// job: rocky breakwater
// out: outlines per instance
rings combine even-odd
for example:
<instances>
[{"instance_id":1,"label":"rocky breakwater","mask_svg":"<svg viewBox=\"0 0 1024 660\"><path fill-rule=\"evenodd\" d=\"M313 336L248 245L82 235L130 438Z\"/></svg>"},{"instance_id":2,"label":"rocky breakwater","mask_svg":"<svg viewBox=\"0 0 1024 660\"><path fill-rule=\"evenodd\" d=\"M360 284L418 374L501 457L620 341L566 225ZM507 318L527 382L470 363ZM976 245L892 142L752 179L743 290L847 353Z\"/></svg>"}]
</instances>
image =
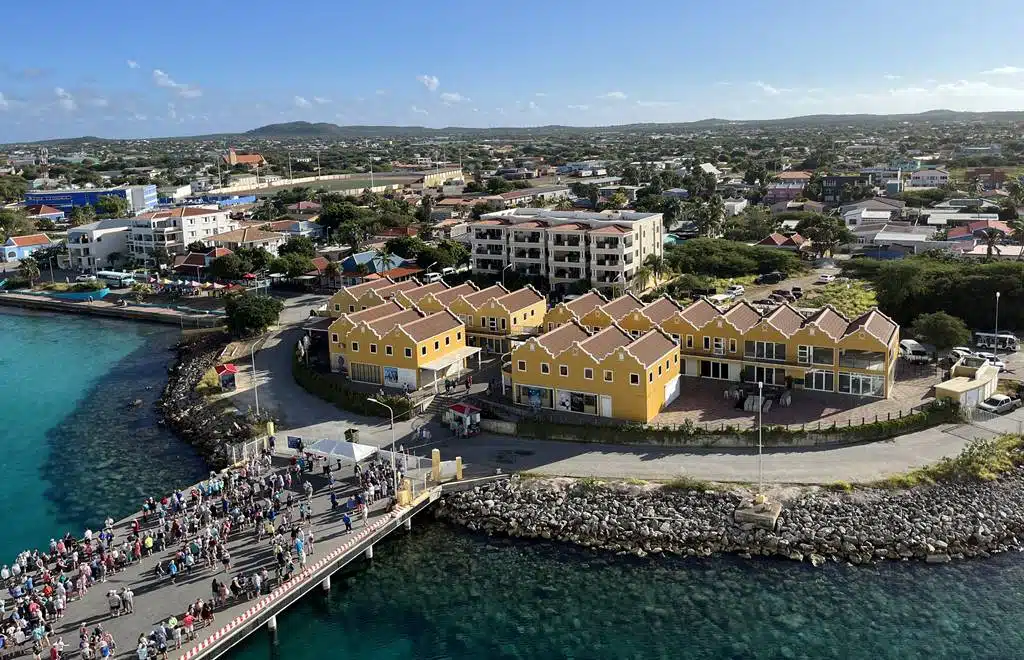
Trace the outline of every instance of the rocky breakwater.
<instances>
[{"instance_id":1,"label":"rocky breakwater","mask_svg":"<svg viewBox=\"0 0 1024 660\"><path fill-rule=\"evenodd\" d=\"M226 442L249 439L253 434L250 426L235 414L226 411L224 406L216 405L196 390L206 372L216 365L219 353L226 343L226 339L220 334L212 334L189 339L180 343L177 347L178 360L169 370L168 381L158 406L163 422L184 440L195 447L213 468L221 468L227 464Z\"/></svg>"},{"instance_id":2,"label":"rocky breakwater","mask_svg":"<svg viewBox=\"0 0 1024 660\"><path fill-rule=\"evenodd\" d=\"M756 556L779 557L821 565L828 560L862 564L885 560L916 560L939 563L1020 549L1024 531L1024 470L1017 468L996 481L948 483L900 491L868 489L839 493L817 488L780 489L773 495L782 502L782 513L773 531L734 522L734 510L752 494L743 490L683 490L662 486L595 483L562 479L528 480L512 479L445 496L435 510L437 517L476 531L526 538L552 539L623 554L670 554L698 557L727 552L747 558Z\"/></svg>"}]
</instances>

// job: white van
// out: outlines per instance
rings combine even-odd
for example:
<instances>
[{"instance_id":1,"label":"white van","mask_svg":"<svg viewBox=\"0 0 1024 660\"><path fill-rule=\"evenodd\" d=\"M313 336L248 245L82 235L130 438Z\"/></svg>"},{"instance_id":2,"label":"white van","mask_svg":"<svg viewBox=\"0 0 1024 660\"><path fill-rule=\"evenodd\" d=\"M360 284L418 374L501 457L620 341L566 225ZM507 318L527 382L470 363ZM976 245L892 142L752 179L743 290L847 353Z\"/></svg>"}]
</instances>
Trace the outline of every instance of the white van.
<instances>
[{"instance_id":1,"label":"white van","mask_svg":"<svg viewBox=\"0 0 1024 660\"><path fill-rule=\"evenodd\" d=\"M916 363L925 363L930 361L930 356L925 346L914 340L910 339L904 339L900 341L900 356L909 362Z\"/></svg>"},{"instance_id":2,"label":"white van","mask_svg":"<svg viewBox=\"0 0 1024 660\"><path fill-rule=\"evenodd\" d=\"M442 277L443 276L447 276L452 275L456 273L456 269L453 267L446 267L441 270Z\"/></svg>"},{"instance_id":3,"label":"white van","mask_svg":"<svg viewBox=\"0 0 1024 660\"><path fill-rule=\"evenodd\" d=\"M432 272L426 274L421 281L425 284L429 284L437 282L442 280L443 275L440 273Z\"/></svg>"}]
</instances>

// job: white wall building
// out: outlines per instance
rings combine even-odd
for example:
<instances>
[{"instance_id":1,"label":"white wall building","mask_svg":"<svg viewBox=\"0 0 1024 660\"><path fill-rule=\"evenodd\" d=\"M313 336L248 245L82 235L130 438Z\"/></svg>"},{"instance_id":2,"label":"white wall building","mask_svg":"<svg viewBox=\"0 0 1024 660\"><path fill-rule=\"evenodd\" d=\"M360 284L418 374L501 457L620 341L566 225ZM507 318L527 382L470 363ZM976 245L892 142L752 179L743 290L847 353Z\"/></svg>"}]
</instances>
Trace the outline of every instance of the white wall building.
<instances>
[{"instance_id":1,"label":"white wall building","mask_svg":"<svg viewBox=\"0 0 1024 660\"><path fill-rule=\"evenodd\" d=\"M908 187L914 188L927 187L939 187L948 184L949 180L949 175L947 171L942 169L924 169L915 171L911 174L908 183Z\"/></svg>"},{"instance_id":2,"label":"white wall building","mask_svg":"<svg viewBox=\"0 0 1024 660\"><path fill-rule=\"evenodd\" d=\"M183 254L187 245L196 241L208 242L211 236L236 229L241 225L238 221L231 219L227 210L223 211L216 207L200 206L198 207L183 207L146 213L131 219L131 228L127 243L129 255L141 261L151 263L149 256L155 248L162 247L170 254Z\"/></svg>"},{"instance_id":3,"label":"white wall building","mask_svg":"<svg viewBox=\"0 0 1024 660\"><path fill-rule=\"evenodd\" d=\"M546 277L553 289L563 289L582 280L587 280L591 286L604 289L625 288L648 255L663 255L663 233L662 214L625 211L608 211L601 213L551 210L534 208L517 208L483 215L480 220L467 223L474 272L498 274L508 266L525 275Z\"/></svg>"},{"instance_id":4,"label":"white wall building","mask_svg":"<svg viewBox=\"0 0 1024 660\"><path fill-rule=\"evenodd\" d=\"M67 242L71 269L85 273L94 273L99 270L109 270L124 264L131 255L128 249L128 239L132 220L122 219L106 219L68 229Z\"/></svg>"},{"instance_id":5,"label":"white wall building","mask_svg":"<svg viewBox=\"0 0 1024 660\"><path fill-rule=\"evenodd\" d=\"M723 201L724 208L726 216L736 216L743 212L748 207L748 200L744 198L730 198Z\"/></svg>"}]
</instances>

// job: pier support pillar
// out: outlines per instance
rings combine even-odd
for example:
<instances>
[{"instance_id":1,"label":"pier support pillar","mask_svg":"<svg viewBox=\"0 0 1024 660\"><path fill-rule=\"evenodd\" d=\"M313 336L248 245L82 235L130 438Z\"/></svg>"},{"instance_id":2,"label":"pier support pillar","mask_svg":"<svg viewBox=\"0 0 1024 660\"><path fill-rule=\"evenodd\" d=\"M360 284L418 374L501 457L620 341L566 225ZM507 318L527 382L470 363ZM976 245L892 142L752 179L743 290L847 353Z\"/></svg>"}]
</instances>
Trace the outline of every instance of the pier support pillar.
<instances>
[{"instance_id":1,"label":"pier support pillar","mask_svg":"<svg viewBox=\"0 0 1024 660\"><path fill-rule=\"evenodd\" d=\"M457 456L455 459L456 480L461 481L463 478L463 462L461 456Z\"/></svg>"},{"instance_id":2,"label":"pier support pillar","mask_svg":"<svg viewBox=\"0 0 1024 660\"><path fill-rule=\"evenodd\" d=\"M410 531L412 527L412 517L410 516L405 519L403 524L405 529L405 530Z\"/></svg>"},{"instance_id":3,"label":"pier support pillar","mask_svg":"<svg viewBox=\"0 0 1024 660\"><path fill-rule=\"evenodd\" d=\"M275 634L277 630L277 622L276 615L273 615L268 619L267 624L268 630L273 634Z\"/></svg>"},{"instance_id":4,"label":"pier support pillar","mask_svg":"<svg viewBox=\"0 0 1024 660\"><path fill-rule=\"evenodd\" d=\"M441 461L439 449L434 448L431 453L431 460L432 464L431 475L431 480L436 483L440 482Z\"/></svg>"},{"instance_id":5,"label":"pier support pillar","mask_svg":"<svg viewBox=\"0 0 1024 660\"><path fill-rule=\"evenodd\" d=\"M331 578L332 577L328 576L322 581L321 585L324 591L330 591L331 587Z\"/></svg>"},{"instance_id":6,"label":"pier support pillar","mask_svg":"<svg viewBox=\"0 0 1024 660\"><path fill-rule=\"evenodd\" d=\"M365 553L365 557L368 559L373 559L373 546L371 545L366 549Z\"/></svg>"}]
</instances>

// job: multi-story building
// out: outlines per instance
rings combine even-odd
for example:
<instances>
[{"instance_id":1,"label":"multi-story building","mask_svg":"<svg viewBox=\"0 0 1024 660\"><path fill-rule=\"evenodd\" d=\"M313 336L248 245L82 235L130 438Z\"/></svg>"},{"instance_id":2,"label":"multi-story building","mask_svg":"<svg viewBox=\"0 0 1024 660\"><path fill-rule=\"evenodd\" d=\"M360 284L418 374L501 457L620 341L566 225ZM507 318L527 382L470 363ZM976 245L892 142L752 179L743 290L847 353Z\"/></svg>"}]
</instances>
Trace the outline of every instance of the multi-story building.
<instances>
[{"instance_id":1,"label":"multi-story building","mask_svg":"<svg viewBox=\"0 0 1024 660\"><path fill-rule=\"evenodd\" d=\"M853 175L827 175L822 177L822 201L826 203L833 204L841 202L843 198L843 193L846 186L854 186L861 185L871 182L871 176Z\"/></svg>"},{"instance_id":2,"label":"multi-story building","mask_svg":"<svg viewBox=\"0 0 1024 660\"><path fill-rule=\"evenodd\" d=\"M287 241L287 235L282 233L268 231L255 227L249 226L214 234L202 239L198 239L217 247L225 248L235 251L241 248L263 249L275 257L278 255L278 249Z\"/></svg>"},{"instance_id":3,"label":"multi-story building","mask_svg":"<svg viewBox=\"0 0 1024 660\"><path fill-rule=\"evenodd\" d=\"M468 345L477 346L490 353L506 353L530 337L540 334L547 305L545 296L530 286L510 292L497 284L487 289L456 297L446 307L465 323ZM431 301L423 300L424 310L428 309Z\"/></svg>"},{"instance_id":4,"label":"multi-story building","mask_svg":"<svg viewBox=\"0 0 1024 660\"><path fill-rule=\"evenodd\" d=\"M600 289L626 288L638 268L649 255L661 255L663 251L662 214L621 211L598 213L536 209L513 209L483 215L480 220L468 224L474 272L498 274L508 266L524 275L546 277L554 290L563 290L583 280Z\"/></svg>"},{"instance_id":5,"label":"multi-story building","mask_svg":"<svg viewBox=\"0 0 1024 660\"><path fill-rule=\"evenodd\" d=\"M197 241L208 243L214 235L235 230L240 226L239 222L231 218L228 211L212 207L180 207L171 209L145 213L131 219L130 230L127 242L129 256L143 262L152 262L151 256L154 249L162 248L172 255L184 253L187 245Z\"/></svg>"},{"instance_id":6,"label":"multi-story building","mask_svg":"<svg viewBox=\"0 0 1024 660\"><path fill-rule=\"evenodd\" d=\"M949 175L947 170L936 168L931 169L923 169L913 172L910 176L908 186L912 188L929 187L939 187L948 184L949 180Z\"/></svg>"},{"instance_id":7,"label":"multi-story building","mask_svg":"<svg viewBox=\"0 0 1024 660\"><path fill-rule=\"evenodd\" d=\"M106 196L120 197L128 203L129 214L134 215L157 205L158 201L157 187L153 184L106 188L76 189L33 191L25 192L25 206L47 205L68 213L76 206L96 205L99 199Z\"/></svg>"},{"instance_id":8,"label":"multi-story building","mask_svg":"<svg viewBox=\"0 0 1024 660\"><path fill-rule=\"evenodd\" d=\"M131 231L131 219L106 219L68 229L67 242L71 268L77 272L92 273L105 269L114 269L125 262L130 255L128 248L128 238Z\"/></svg>"},{"instance_id":9,"label":"multi-story building","mask_svg":"<svg viewBox=\"0 0 1024 660\"><path fill-rule=\"evenodd\" d=\"M645 423L650 421L680 394L680 355L676 343L662 331L655 329L637 338L615 323L592 333L573 320L539 337L532 338L512 351L510 376L513 400L518 404L537 408L607 417Z\"/></svg>"}]
</instances>

